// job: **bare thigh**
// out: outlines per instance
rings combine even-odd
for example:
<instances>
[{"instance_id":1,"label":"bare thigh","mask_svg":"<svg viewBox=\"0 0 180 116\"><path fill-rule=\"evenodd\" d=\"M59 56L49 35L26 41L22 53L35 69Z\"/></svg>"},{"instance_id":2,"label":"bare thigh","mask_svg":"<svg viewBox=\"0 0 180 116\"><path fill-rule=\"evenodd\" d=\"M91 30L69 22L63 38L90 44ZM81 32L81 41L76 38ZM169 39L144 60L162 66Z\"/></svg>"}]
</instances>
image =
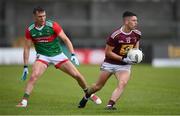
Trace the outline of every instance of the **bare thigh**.
<instances>
[{"instance_id":1,"label":"bare thigh","mask_svg":"<svg viewBox=\"0 0 180 116\"><path fill-rule=\"evenodd\" d=\"M47 64L46 66L44 63L37 61L33 64L32 69L32 73L31 77L38 78L44 73L47 68Z\"/></svg>"},{"instance_id":2,"label":"bare thigh","mask_svg":"<svg viewBox=\"0 0 180 116\"><path fill-rule=\"evenodd\" d=\"M68 61L64 63L63 63L59 69L73 77L77 77L75 76L80 75L80 73L73 64L69 61Z\"/></svg>"},{"instance_id":3,"label":"bare thigh","mask_svg":"<svg viewBox=\"0 0 180 116\"><path fill-rule=\"evenodd\" d=\"M130 72L128 71L119 71L115 73L115 76L119 82L119 83L122 82L126 84L130 78Z\"/></svg>"},{"instance_id":4,"label":"bare thigh","mask_svg":"<svg viewBox=\"0 0 180 116\"><path fill-rule=\"evenodd\" d=\"M96 82L95 86L98 88L102 88L105 84L109 78L112 74L111 72L105 71L101 71L100 75L97 81Z\"/></svg>"}]
</instances>

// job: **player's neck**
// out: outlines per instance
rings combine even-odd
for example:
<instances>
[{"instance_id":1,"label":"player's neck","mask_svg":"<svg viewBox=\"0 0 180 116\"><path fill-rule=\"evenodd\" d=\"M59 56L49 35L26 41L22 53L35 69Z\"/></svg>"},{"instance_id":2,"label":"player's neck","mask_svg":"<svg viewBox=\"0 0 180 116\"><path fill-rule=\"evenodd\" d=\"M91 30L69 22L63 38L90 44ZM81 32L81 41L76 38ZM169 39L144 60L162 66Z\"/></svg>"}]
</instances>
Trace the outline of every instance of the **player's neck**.
<instances>
[{"instance_id":1,"label":"player's neck","mask_svg":"<svg viewBox=\"0 0 180 116\"><path fill-rule=\"evenodd\" d=\"M122 26L122 31L126 33L131 33L129 32L133 31L126 26Z\"/></svg>"}]
</instances>

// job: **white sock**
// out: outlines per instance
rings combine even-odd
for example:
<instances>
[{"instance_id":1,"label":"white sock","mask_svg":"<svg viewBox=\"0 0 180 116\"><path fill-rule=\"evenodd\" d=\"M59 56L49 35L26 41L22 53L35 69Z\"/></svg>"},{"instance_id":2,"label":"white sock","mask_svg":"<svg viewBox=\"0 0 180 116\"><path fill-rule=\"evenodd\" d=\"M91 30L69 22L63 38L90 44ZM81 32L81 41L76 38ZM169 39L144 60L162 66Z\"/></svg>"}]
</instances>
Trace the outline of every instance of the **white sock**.
<instances>
[{"instance_id":1,"label":"white sock","mask_svg":"<svg viewBox=\"0 0 180 116\"><path fill-rule=\"evenodd\" d=\"M27 99L22 99L21 103L22 103L23 106L27 106Z\"/></svg>"}]
</instances>

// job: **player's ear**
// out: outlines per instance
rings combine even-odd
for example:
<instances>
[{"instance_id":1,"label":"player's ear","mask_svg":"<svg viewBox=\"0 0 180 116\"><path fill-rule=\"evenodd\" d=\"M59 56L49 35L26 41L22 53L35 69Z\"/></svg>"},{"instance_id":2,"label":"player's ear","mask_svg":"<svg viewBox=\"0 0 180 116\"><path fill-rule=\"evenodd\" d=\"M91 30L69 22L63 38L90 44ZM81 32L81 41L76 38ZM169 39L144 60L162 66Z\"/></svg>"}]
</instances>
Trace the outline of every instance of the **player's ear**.
<instances>
[{"instance_id":1,"label":"player's ear","mask_svg":"<svg viewBox=\"0 0 180 116\"><path fill-rule=\"evenodd\" d=\"M125 25L129 24L128 23L128 19L129 21L128 17L125 17L123 20Z\"/></svg>"},{"instance_id":2,"label":"player's ear","mask_svg":"<svg viewBox=\"0 0 180 116\"><path fill-rule=\"evenodd\" d=\"M35 20L36 19L36 15L34 13L33 15L33 19Z\"/></svg>"}]
</instances>

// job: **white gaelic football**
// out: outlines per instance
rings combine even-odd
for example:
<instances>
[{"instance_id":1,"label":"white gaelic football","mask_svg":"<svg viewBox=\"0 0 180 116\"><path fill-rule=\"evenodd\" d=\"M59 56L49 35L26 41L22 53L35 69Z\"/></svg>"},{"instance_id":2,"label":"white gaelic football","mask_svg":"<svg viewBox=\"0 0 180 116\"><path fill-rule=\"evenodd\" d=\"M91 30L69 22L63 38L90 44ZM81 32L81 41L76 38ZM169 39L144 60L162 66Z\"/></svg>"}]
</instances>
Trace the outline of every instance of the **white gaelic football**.
<instances>
[{"instance_id":1,"label":"white gaelic football","mask_svg":"<svg viewBox=\"0 0 180 116\"><path fill-rule=\"evenodd\" d=\"M142 51L136 48L132 48L134 49L130 49L128 52L127 57L129 57L129 59L132 59L130 60L137 62L135 63L140 63L141 62L143 58L143 54Z\"/></svg>"}]
</instances>

